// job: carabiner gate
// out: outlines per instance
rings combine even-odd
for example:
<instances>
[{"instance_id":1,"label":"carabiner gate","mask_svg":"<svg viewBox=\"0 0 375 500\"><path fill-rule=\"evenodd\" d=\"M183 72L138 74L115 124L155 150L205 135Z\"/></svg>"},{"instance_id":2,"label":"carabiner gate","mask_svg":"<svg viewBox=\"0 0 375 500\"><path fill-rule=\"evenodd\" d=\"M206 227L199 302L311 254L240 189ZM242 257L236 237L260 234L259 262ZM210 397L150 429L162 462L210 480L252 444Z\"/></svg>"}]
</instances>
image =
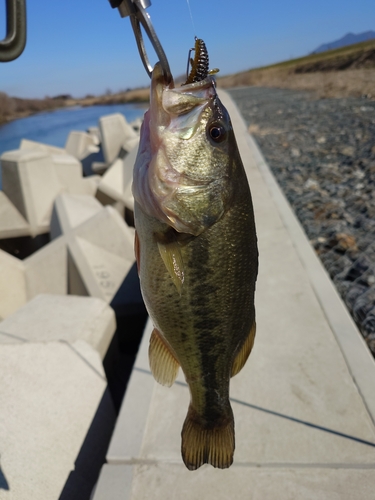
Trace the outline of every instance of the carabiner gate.
<instances>
[{"instance_id":1,"label":"carabiner gate","mask_svg":"<svg viewBox=\"0 0 375 500\"><path fill-rule=\"evenodd\" d=\"M113 7L117 7L122 17L130 17L132 27L136 40L140 56L143 64L149 77L151 76L153 68L149 61L144 42L141 27L144 29L158 57L164 74L165 80L169 83L173 81L173 79L168 61L164 51L154 29L149 15L145 9L151 5L151 0L109 0L112 6Z\"/></svg>"},{"instance_id":2,"label":"carabiner gate","mask_svg":"<svg viewBox=\"0 0 375 500\"><path fill-rule=\"evenodd\" d=\"M6 33L6 37L0 41L0 62L8 62L13 60L20 56L24 49L26 44L26 7L25 0L6 0L7 28Z\"/></svg>"}]
</instances>

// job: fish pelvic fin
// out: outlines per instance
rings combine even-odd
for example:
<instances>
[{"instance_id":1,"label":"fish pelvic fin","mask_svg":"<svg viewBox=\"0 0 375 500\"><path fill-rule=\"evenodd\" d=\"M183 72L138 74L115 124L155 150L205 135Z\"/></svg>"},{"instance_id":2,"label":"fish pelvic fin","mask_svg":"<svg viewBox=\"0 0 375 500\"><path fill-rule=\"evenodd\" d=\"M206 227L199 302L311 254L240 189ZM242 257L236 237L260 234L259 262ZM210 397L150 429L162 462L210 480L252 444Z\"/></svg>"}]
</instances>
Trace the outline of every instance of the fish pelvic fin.
<instances>
[{"instance_id":1,"label":"fish pelvic fin","mask_svg":"<svg viewBox=\"0 0 375 500\"><path fill-rule=\"evenodd\" d=\"M181 292L184 281L184 269L181 252L179 246L178 242L173 242L165 244L158 242L158 247L160 255L173 282L179 294L181 295Z\"/></svg>"},{"instance_id":2,"label":"fish pelvic fin","mask_svg":"<svg viewBox=\"0 0 375 500\"><path fill-rule=\"evenodd\" d=\"M171 387L177 377L179 368L179 363L171 352L166 343L163 339L159 331L155 328L154 328L151 335L149 347L149 362L152 374L156 381L162 385Z\"/></svg>"},{"instance_id":3,"label":"fish pelvic fin","mask_svg":"<svg viewBox=\"0 0 375 500\"><path fill-rule=\"evenodd\" d=\"M230 412L227 418L223 418L217 426L213 425L208 426L204 424L192 405L190 404L187 416L184 423L181 434L182 438L181 452L184 463L187 468L192 471L197 469L204 464L209 464L216 468L224 469L230 467L233 462L233 456L235 447L234 424L234 420L232 411L228 402Z\"/></svg>"},{"instance_id":4,"label":"fish pelvic fin","mask_svg":"<svg viewBox=\"0 0 375 500\"><path fill-rule=\"evenodd\" d=\"M256 329L256 325L255 320L249 334L246 338L239 352L234 360L232 368L231 377L232 377L239 373L245 364L249 356L253 346L255 337Z\"/></svg>"}]
</instances>

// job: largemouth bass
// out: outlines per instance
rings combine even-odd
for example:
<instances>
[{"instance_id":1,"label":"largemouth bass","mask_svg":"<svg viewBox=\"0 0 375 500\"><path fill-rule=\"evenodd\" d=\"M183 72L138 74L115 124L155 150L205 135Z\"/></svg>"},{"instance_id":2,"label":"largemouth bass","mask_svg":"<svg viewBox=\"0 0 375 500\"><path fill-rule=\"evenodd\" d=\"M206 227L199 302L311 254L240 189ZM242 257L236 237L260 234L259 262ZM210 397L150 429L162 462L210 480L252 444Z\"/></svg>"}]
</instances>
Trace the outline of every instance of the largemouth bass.
<instances>
[{"instance_id":1,"label":"largemouth bass","mask_svg":"<svg viewBox=\"0 0 375 500\"><path fill-rule=\"evenodd\" d=\"M154 326L150 341L149 354L150 367L155 379L163 385L172 386L181 365L190 391L191 401L182 431L182 458L188 470L195 470L205 463L221 468L227 468L232 464L235 445L233 414L229 400L229 379L239 372L247 360L253 345L255 333L254 293L258 267L258 252L251 194L228 114L217 95L214 78L209 75L203 80L177 88L165 82L161 68L157 63L152 74L150 108L145 115L133 180L134 209L136 233L135 248L143 297Z\"/></svg>"}]
</instances>

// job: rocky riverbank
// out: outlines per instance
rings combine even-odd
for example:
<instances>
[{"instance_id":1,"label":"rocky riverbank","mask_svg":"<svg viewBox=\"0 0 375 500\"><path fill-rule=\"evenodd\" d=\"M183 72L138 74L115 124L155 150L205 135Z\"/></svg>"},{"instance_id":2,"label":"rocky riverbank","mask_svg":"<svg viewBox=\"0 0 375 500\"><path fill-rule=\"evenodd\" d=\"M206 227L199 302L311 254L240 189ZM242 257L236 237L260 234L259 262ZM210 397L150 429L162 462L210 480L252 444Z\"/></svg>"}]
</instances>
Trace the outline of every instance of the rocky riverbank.
<instances>
[{"instance_id":1,"label":"rocky riverbank","mask_svg":"<svg viewBox=\"0 0 375 500\"><path fill-rule=\"evenodd\" d=\"M259 146L316 251L321 259L374 355L375 351L375 101L357 98L321 99L311 92L255 87L247 87L230 91Z\"/></svg>"}]
</instances>

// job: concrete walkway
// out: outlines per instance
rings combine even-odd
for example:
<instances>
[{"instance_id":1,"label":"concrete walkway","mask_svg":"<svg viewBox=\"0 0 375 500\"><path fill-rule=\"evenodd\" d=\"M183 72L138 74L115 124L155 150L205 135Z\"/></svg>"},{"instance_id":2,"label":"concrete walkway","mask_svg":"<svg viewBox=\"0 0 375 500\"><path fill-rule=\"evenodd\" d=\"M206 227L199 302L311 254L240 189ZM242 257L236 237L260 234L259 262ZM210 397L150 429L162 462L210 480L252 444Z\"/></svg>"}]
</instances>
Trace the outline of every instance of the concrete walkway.
<instances>
[{"instance_id":1,"label":"concrete walkway","mask_svg":"<svg viewBox=\"0 0 375 500\"><path fill-rule=\"evenodd\" d=\"M180 452L180 432L188 408L189 396L182 374L172 388L165 388L154 382L149 370L147 355L149 337L152 327L148 324L117 424L93 499L98 500L199 500L243 499L270 500L314 499L361 500L375 498L375 363L365 344L282 194L230 97L221 91L221 97L231 116L240 150L248 175L255 207L260 257L260 273L257 284L256 306L258 327L254 349L245 367L231 382L231 395L236 427L236 449L232 468L220 471L207 465L194 472L189 472L182 463Z\"/></svg>"}]
</instances>

